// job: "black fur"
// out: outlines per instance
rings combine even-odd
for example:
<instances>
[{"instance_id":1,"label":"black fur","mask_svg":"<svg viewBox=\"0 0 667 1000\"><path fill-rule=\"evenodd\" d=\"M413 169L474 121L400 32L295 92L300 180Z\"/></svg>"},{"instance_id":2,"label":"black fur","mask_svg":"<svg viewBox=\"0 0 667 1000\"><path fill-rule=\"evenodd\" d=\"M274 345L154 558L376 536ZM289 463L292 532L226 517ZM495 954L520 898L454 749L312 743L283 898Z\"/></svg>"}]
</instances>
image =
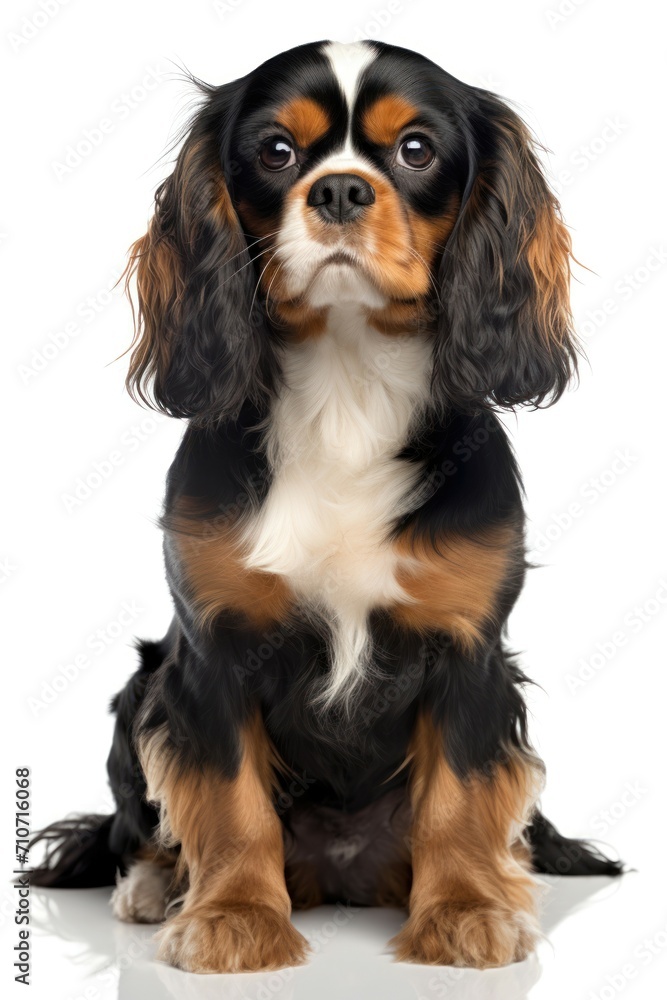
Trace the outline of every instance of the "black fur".
<instances>
[{"instance_id":1,"label":"black fur","mask_svg":"<svg viewBox=\"0 0 667 1000\"><path fill-rule=\"evenodd\" d=\"M502 767L508 753L531 756L522 688L527 681L505 644L505 623L522 585L524 573L522 484L514 455L494 408L555 401L577 368L568 310L545 285L564 281L568 244L551 249L564 260L530 264L525 245L543 227L546 241L567 241L529 136L517 116L498 98L456 80L416 54L374 43L377 57L366 72L360 106L397 89L418 106L441 158L432 172L394 178L387 152L356 136L365 154L394 182L406 204L426 217L439 213L446 198L459 198L459 216L439 264L438 287L428 303L434 321L432 403L399 458L421 465L424 486L419 503L392 528L445 551L450 537L477 539L489 530L511 526L518 541L496 601L495 614L473 653L464 653L447 633L419 635L379 609L371 614L372 664L351 705L323 706L317 698L330 667L327 626L305 613L261 630L229 611L219 616L212 630L202 629L169 533L181 498L197 500L202 522L237 521L264 502L272 480L262 436L281 377L277 350L287 335L270 321L257 281L264 259L252 227L243 229L232 208L249 201L258 217L276 216L290 187L343 139L346 112L341 91L317 44L280 55L237 82L216 88L200 85L204 95L172 174L158 189L154 217L147 236L135 245L132 268L138 273L141 333L132 360L129 385L139 397L190 423L169 473L163 517L167 574L176 618L162 642L140 644L141 666L112 704L118 718L107 769L118 809L113 817L89 817L53 825L40 836L54 846L32 880L41 885L106 885L156 829L157 813L145 800L145 781L135 751L135 738L165 728L169 757L188 770L208 764L230 779L239 770L239 729L258 706L280 757L302 778L298 795L285 775L276 804L288 831L295 815L309 806L354 813L408 784L404 763L417 712L427 711L441 729L450 766L460 778ZM330 110L331 130L282 175L261 175L256 144L268 130L274 107L294 93L314 97ZM622 868L583 842L567 840L537 812L527 830L536 870L569 874L618 874Z\"/></svg>"},{"instance_id":2,"label":"black fur","mask_svg":"<svg viewBox=\"0 0 667 1000\"><path fill-rule=\"evenodd\" d=\"M30 873L32 884L52 888L85 888L115 884L117 873L123 873L137 847L150 839L158 820L155 811L144 800L145 782L128 737L141 706L147 678L159 668L168 649L169 636L161 643L140 644L141 664L124 689L113 699L112 710L118 713L114 741L108 763L110 782L118 806L115 815L74 817L50 825L33 840L33 844L46 843L47 851L44 861ZM288 759L301 762L295 777L287 779L275 803L288 831L305 806L331 808L348 815L374 801L380 782L387 777L387 763L378 754L378 720L385 719L385 741L400 749L406 745L413 713L405 713L402 736L397 738L395 713L396 691L400 691L404 707L414 701L424 681L424 672L442 653L435 648L430 652L419 649L405 672L403 682L389 681L370 692L358 715L367 730L374 731L376 740L367 750L367 757L339 753L340 745L305 736L304 719L294 715L288 704L277 702L267 721L273 734L283 729L286 736L281 746ZM536 872L559 876L620 875L624 865L605 856L589 842L562 836L538 810L526 830ZM525 709L516 688L510 682L505 690L518 701L504 717L518 725L518 737L525 739ZM456 732L469 725L469 734L480 731L481 709L474 705L472 719L464 712L456 723ZM476 762L494 763L493 752L481 745L472 750L465 738L461 747L464 757L472 751ZM405 774L382 786L382 797L405 785ZM525 678L508 662L511 682L522 682ZM466 690L465 685L449 692L452 706ZM401 763L395 748L393 764ZM448 683L457 684L455 674ZM464 760L457 755L459 768ZM263 664L270 671L270 660Z\"/></svg>"},{"instance_id":3,"label":"black fur","mask_svg":"<svg viewBox=\"0 0 667 1000\"><path fill-rule=\"evenodd\" d=\"M559 399L577 369L577 351L568 310L539 312L535 275L527 259L525 245L528 234L535 231L540 219L552 217L555 235L569 244L569 237L560 224L557 203L545 181L527 131L519 117L493 95L476 90L475 105L465 125L470 156L468 181L461 212L440 264L439 282L441 287L440 335L436 342L435 380L444 398L457 408L473 411L494 406L510 408L533 402L536 406ZM544 280L554 281L554 275L544 275Z\"/></svg>"},{"instance_id":4,"label":"black fur","mask_svg":"<svg viewBox=\"0 0 667 1000\"><path fill-rule=\"evenodd\" d=\"M320 633L305 621L259 631L230 617L219 621L212 636L198 632L176 568L167 553L167 569L178 615L163 642L140 644L141 666L112 704L118 721L107 769L118 807L115 817L50 828L48 838L65 837L65 843L35 875L36 884L67 885L82 879L81 865L90 865L90 884L106 884L156 828L157 814L144 800L145 784L131 741L138 717L144 733L168 724L172 751L189 767L211 762L231 778L238 765L238 731L254 704L261 704L268 732L282 757L300 777L298 810L306 803L354 812L407 782L407 772L395 773L404 759L417 710L427 706L447 735L446 748L452 766L462 777L473 771L489 772L503 762L507 747L528 750L525 704L520 689L527 680L506 651L500 630L489 634L475 661L461 654L444 633L426 641L395 626L383 612L375 612L372 624L375 672L357 696L353 713L333 710L324 714L312 700L327 669L326 646ZM423 434L406 449L406 461L427 455L432 494L409 520L422 534L436 538L521 516L521 487L514 457L497 416L453 417L446 429ZM258 439L235 423L214 430L189 428L169 474L165 518L180 492L211 499L212 513L261 501L266 484ZM536 871L561 874L617 874L623 866L605 858L588 844L563 837L538 813L528 830ZM520 561L502 599L503 622L522 584L523 565ZM293 803L292 776L285 778L278 802L288 802L281 812L288 827ZM112 852L111 862L104 864L104 849ZM250 424L257 414L247 410ZM212 470L218 470L213 491Z\"/></svg>"},{"instance_id":5,"label":"black fur","mask_svg":"<svg viewBox=\"0 0 667 1000\"><path fill-rule=\"evenodd\" d=\"M251 268L249 252L239 223L223 223L226 178L230 178L238 167L227 147L245 85L244 80L215 88L200 84L206 100L194 119L170 177L156 191L154 216L147 237L136 244L128 272L137 274L139 286L150 281L160 272L159 302L140 305L139 320L168 348L169 358L165 360L155 342L152 351L136 363L127 384L134 395L170 415L210 423L230 414L236 416L246 398L263 399L273 384L272 338L261 302L253 298L256 280ZM171 287L164 286L164 273L169 268Z\"/></svg>"}]
</instances>

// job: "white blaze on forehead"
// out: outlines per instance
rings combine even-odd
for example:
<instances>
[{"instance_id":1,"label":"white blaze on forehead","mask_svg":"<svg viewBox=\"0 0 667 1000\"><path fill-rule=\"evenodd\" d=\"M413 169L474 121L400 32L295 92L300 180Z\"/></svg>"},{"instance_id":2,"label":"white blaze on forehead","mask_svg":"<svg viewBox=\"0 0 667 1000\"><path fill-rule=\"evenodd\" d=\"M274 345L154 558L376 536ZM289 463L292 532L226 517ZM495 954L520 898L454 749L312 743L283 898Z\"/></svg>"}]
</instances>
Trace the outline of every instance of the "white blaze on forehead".
<instances>
[{"instance_id":1,"label":"white blaze on forehead","mask_svg":"<svg viewBox=\"0 0 667 1000\"><path fill-rule=\"evenodd\" d=\"M346 99L349 114L346 147L350 148L351 115L358 91L360 78L366 68L375 59L377 54L371 46L363 42L342 43L338 42L331 42L324 47L323 52L330 62L334 73Z\"/></svg>"},{"instance_id":2,"label":"white blaze on forehead","mask_svg":"<svg viewBox=\"0 0 667 1000\"><path fill-rule=\"evenodd\" d=\"M351 137L351 116L363 71L375 60L377 54L373 47L362 42L345 43L333 42L325 45L321 51L327 57L347 103L349 114L345 142L320 161L310 177L311 184L320 177L330 173L362 173L371 180L379 174L374 164L353 148ZM292 297L302 294L319 264L337 250L349 250L348 235L341 226L340 238L336 244L331 239L325 246L309 236L306 224L306 214L311 210L306 206L305 196L297 199L288 199L276 245L277 255L282 265L285 292ZM385 297L372 288L363 276L350 274L349 269L338 267L323 275L317 288L313 288L309 301L311 305L324 306L347 296L362 301L368 306L378 308L385 304ZM378 248L369 243L367 251L376 253Z\"/></svg>"}]
</instances>

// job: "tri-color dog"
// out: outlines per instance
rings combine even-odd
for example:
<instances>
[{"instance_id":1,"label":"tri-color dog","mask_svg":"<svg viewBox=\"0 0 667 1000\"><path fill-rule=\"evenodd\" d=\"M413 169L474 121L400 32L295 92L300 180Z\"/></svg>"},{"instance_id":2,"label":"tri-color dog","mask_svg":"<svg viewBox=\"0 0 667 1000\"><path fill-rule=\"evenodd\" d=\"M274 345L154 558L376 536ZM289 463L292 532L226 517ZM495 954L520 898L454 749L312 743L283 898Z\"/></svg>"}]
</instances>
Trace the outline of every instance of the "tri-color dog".
<instances>
[{"instance_id":1,"label":"tri-color dog","mask_svg":"<svg viewBox=\"0 0 667 1000\"><path fill-rule=\"evenodd\" d=\"M536 811L544 767L528 743L522 675L502 636L525 573L522 486L515 459L495 410L557 401L577 367L569 306L570 240L525 124L499 97L462 83L414 52L374 42L320 43L292 49L226 86L206 87L172 172L159 188L150 229L132 248L128 280L136 276L137 324L128 382L137 397L189 423L168 477L163 518L166 564L176 614L164 640L140 643L141 666L114 702L118 722L108 766L118 808L114 816L68 820L44 831L52 849L32 880L43 885L107 885L120 872L113 909L125 921L163 921L159 957L188 971L211 972L270 969L302 962L307 944L289 920L291 908L335 900L407 906L410 915L393 944L398 959L485 968L525 958L535 942L534 871L617 874L621 869L586 844L564 838ZM549 608L544 628L557 625Z\"/></svg>"}]
</instances>

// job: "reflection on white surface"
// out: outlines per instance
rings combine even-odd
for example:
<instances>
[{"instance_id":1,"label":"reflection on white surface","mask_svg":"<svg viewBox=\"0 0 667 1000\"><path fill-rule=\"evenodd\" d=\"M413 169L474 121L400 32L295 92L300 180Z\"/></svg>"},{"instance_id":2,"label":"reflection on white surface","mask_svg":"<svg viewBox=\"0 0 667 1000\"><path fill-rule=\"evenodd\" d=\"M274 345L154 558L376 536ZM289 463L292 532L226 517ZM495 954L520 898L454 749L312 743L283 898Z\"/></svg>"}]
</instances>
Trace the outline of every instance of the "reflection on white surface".
<instances>
[{"instance_id":1,"label":"reflection on white surface","mask_svg":"<svg viewBox=\"0 0 667 1000\"><path fill-rule=\"evenodd\" d=\"M506 968L484 972L394 963L386 944L398 930L405 916L400 910L333 907L322 907L293 915L296 926L310 940L313 950L308 965L275 973L199 976L181 972L155 961L154 927L123 925L112 918L108 904L110 890L35 890L33 904L36 967L43 987L53 973L47 996L72 1000L154 1000L158 998L236 1000L344 1000L372 1000L375 996L388 1000L521 1000L530 996L553 957L551 947L546 942L530 960ZM597 902L605 905L606 897L617 893L625 882L601 878L569 879L546 879L542 924L545 935L550 936L562 921Z\"/></svg>"}]
</instances>

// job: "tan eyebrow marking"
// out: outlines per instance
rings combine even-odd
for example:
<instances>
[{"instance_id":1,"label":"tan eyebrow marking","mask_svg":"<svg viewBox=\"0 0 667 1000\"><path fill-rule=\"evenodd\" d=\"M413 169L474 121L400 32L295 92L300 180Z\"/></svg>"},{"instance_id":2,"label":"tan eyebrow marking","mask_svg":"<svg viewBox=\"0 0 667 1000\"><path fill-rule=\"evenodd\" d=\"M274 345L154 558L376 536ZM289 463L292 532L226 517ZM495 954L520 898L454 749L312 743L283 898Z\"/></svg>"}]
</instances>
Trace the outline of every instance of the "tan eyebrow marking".
<instances>
[{"instance_id":1,"label":"tan eyebrow marking","mask_svg":"<svg viewBox=\"0 0 667 1000\"><path fill-rule=\"evenodd\" d=\"M397 94L391 94L378 98L364 113L362 120L362 128L370 141L380 146L393 146L402 129L418 116L418 110L411 102Z\"/></svg>"},{"instance_id":2,"label":"tan eyebrow marking","mask_svg":"<svg viewBox=\"0 0 667 1000\"><path fill-rule=\"evenodd\" d=\"M287 129L300 147L306 148L324 136L331 126L330 117L324 108L311 98L302 97L294 99L283 106L276 116L276 121Z\"/></svg>"}]
</instances>

